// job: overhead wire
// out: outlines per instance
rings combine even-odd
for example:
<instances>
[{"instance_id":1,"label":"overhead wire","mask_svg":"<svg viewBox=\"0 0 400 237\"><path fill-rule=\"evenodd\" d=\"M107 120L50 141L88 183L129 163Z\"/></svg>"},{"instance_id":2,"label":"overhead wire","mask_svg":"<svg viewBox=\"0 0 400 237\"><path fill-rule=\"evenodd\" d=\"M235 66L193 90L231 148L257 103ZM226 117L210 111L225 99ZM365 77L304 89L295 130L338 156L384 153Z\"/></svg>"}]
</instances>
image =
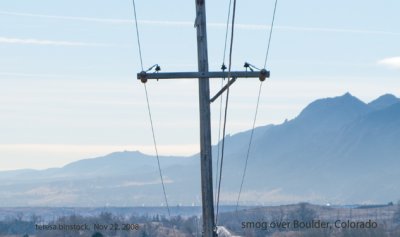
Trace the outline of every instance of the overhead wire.
<instances>
[{"instance_id":1,"label":"overhead wire","mask_svg":"<svg viewBox=\"0 0 400 237\"><path fill-rule=\"evenodd\" d=\"M221 133L222 113L222 108L223 98L221 95L220 99L219 110L219 115L218 136L217 155L216 164L215 193L215 203L217 199L217 197L218 181L219 171L219 167L220 151L221 153L220 146L221 142L220 141L221 137ZM221 68L224 72L226 68L225 63L226 52L227 46L227 42L229 30L229 23L231 10L232 0L229 0L228 11L225 34L224 46L222 63ZM223 87L225 78L221 78L221 90Z\"/></svg>"},{"instance_id":2,"label":"overhead wire","mask_svg":"<svg viewBox=\"0 0 400 237\"><path fill-rule=\"evenodd\" d=\"M276 12L278 0L275 0L273 15L271 25L269 34L268 41L267 49L264 63L264 68L266 68L266 66L268 58L270 47L270 46L272 35L274 24Z\"/></svg>"},{"instance_id":3,"label":"overhead wire","mask_svg":"<svg viewBox=\"0 0 400 237\"><path fill-rule=\"evenodd\" d=\"M229 0L228 13L226 24L225 37L224 46L223 59L222 61L224 66L225 61L227 45L228 34L229 30L229 24L230 16L231 12L232 0Z\"/></svg>"},{"instance_id":4,"label":"overhead wire","mask_svg":"<svg viewBox=\"0 0 400 237\"><path fill-rule=\"evenodd\" d=\"M153 141L153 143L156 155L157 160L158 170L162 186L164 198L166 205L168 216L171 217L171 213L167 196L166 191L164 179L162 173L162 172L159 155L157 145L155 133L152 116L149 99L146 83L143 83L145 92L146 99L149 118L150 122ZM140 36L138 28L138 24L137 17L136 9L135 0L132 0L134 15L135 24L136 28L137 40L139 55L142 71L145 69L143 69L142 50L141 52Z\"/></svg>"},{"instance_id":5,"label":"overhead wire","mask_svg":"<svg viewBox=\"0 0 400 237\"><path fill-rule=\"evenodd\" d=\"M222 175L223 162L224 156L225 142L226 126L227 116L227 112L229 100L229 88L228 86L226 93L225 107L224 114L222 141L221 160L220 168L219 173L218 189L217 194L217 199L216 218L216 222L215 220L216 226L218 223L219 208L220 198L221 185ZM232 17L231 31L230 48L229 54L228 75L228 81L227 83L229 84L231 77L232 55L233 48L234 32L235 21L236 11L236 0L234 0L233 4Z\"/></svg>"},{"instance_id":6,"label":"overhead wire","mask_svg":"<svg viewBox=\"0 0 400 237\"><path fill-rule=\"evenodd\" d=\"M132 0L134 14L136 30L137 40L139 55L142 72L144 70L142 57L141 46L139 34L138 25L137 17L136 8L135 0Z\"/></svg>"},{"instance_id":7,"label":"overhead wire","mask_svg":"<svg viewBox=\"0 0 400 237\"><path fill-rule=\"evenodd\" d=\"M256 121L258 113L260 97L261 97L262 84L263 84L261 80L259 87L259 89L257 99L255 112L253 120L252 127L247 150L244 168L241 181L240 188L239 190L235 209L237 213L239 205L239 204L242 191L245 178L251 149L254 134ZM266 68L267 61L269 53L270 46L272 35L274 23L276 12L277 4L278 0L275 0L274 8L271 26L270 28L267 47L265 60L264 63L264 68Z\"/></svg>"},{"instance_id":8,"label":"overhead wire","mask_svg":"<svg viewBox=\"0 0 400 237\"><path fill-rule=\"evenodd\" d=\"M159 174L161 180L163 192L165 200L168 213L169 217L171 216L170 211L169 205L166 193L165 185L162 173L162 171L160 163L159 155L158 151L157 146L154 129L152 117L149 100L146 84L144 82L144 86L146 97L148 112L149 117L151 126L152 135L154 147L157 159L158 168Z\"/></svg>"},{"instance_id":9,"label":"overhead wire","mask_svg":"<svg viewBox=\"0 0 400 237\"><path fill-rule=\"evenodd\" d=\"M237 213L238 209L239 203L243 186L247 169L249 156L250 154L251 147L254 133L256 120L258 112L260 98L262 87L262 82L260 82L259 87L258 95L256 104L256 108L252 126L249 142L245 161L244 170L242 174L241 182L239 191L236 204L235 210Z\"/></svg>"}]
</instances>

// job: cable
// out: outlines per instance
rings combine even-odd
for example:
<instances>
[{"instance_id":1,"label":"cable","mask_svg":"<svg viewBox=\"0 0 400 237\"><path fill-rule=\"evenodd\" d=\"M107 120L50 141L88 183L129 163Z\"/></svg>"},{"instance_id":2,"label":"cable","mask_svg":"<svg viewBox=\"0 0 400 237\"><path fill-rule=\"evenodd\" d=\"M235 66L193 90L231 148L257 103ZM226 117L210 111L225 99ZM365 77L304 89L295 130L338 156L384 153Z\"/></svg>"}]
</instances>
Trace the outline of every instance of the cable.
<instances>
[{"instance_id":1,"label":"cable","mask_svg":"<svg viewBox=\"0 0 400 237\"><path fill-rule=\"evenodd\" d=\"M270 29L268 43L267 48L266 55L264 63L264 68L266 68L267 61L269 52L270 46L272 35L273 28L274 24L275 17L277 5L278 0L275 0L275 3L274 8L272 21Z\"/></svg>"},{"instance_id":2,"label":"cable","mask_svg":"<svg viewBox=\"0 0 400 237\"><path fill-rule=\"evenodd\" d=\"M169 217L171 217L169 205L166 193L165 185L162 173L159 156L157 146L154 129L152 117L149 100L148 98L148 94L147 90L146 83L143 83L146 96L147 105L150 122L153 140L155 152L156 154L158 166L158 169L162 185L163 191L164 196L168 213Z\"/></svg>"},{"instance_id":3,"label":"cable","mask_svg":"<svg viewBox=\"0 0 400 237\"><path fill-rule=\"evenodd\" d=\"M259 90L258 95L256 106L256 108L251 131L249 143L247 151L244 169L242 176L240 187L236 204L235 210L237 213L238 209L239 203L243 186L246 173L247 169L248 161L252 143L255 125L258 112L260 98L262 86L262 82L260 82Z\"/></svg>"},{"instance_id":4,"label":"cable","mask_svg":"<svg viewBox=\"0 0 400 237\"><path fill-rule=\"evenodd\" d=\"M141 46L139 34L138 25L136 9L135 0L132 0L134 14L136 30L137 37L137 41L139 54L141 66L142 71L144 70L142 57Z\"/></svg>"},{"instance_id":5,"label":"cable","mask_svg":"<svg viewBox=\"0 0 400 237\"><path fill-rule=\"evenodd\" d=\"M231 10L232 0L229 0L228 14L227 19L226 26L225 39L224 46L223 59L222 61L224 65L225 62L226 50L227 46L227 42L229 27L229 22Z\"/></svg>"},{"instance_id":6,"label":"cable","mask_svg":"<svg viewBox=\"0 0 400 237\"><path fill-rule=\"evenodd\" d=\"M166 191L165 184L162 173L158 151L157 146L154 128L151 111L150 107L149 98L147 90L146 83L143 83L146 97L147 106L150 123L154 147L156 155L158 167L159 174L162 186L165 201L168 213L168 215L171 219L171 214L167 196ZM138 47L141 66L142 71L144 70L142 56L139 31L138 29L137 18L135 0L132 0L134 13L135 22L137 38ZM159 65L155 65L153 66L157 66ZM174 232L175 234L175 229Z\"/></svg>"},{"instance_id":7,"label":"cable","mask_svg":"<svg viewBox=\"0 0 400 237\"><path fill-rule=\"evenodd\" d=\"M218 224L219 205L220 197L220 193L222 176L222 172L224 153L225 143L226 125L227 117L227 113L229 98L229 86L226 93L225 109L224 113L223 134L222 146L221 157L221 162L219 176L219 181L217 197L216 219L215 223ZM233 43L234 35L234 31L236 7L236 0L234 0L233 5L233 11L232 20L231 33L230 50L229 55L228 76L228 84L230 81L231 73L232 59Z\"/></svg>"},{"instance_id":8,"label":"cable","mask_svg":"<svg viewBox=\"0 0 400 237\"><path fill-rule=\"evenodd\" d=\"M223 98L221 95L220 100L220 102L219 107L220 105L219 116L218 134L217 157L216 164L215 193L215 203L217 199L218 180L219 170L220 149L221 128L222 118L222 108ZM226 68L225 63L226 50L227 46L227 42L229 27L229 21L230 17L232 0L229 0L228 13L226 24L226 28L224 46L223 56L221 68L224 72ZM221 78L221 90L223 87L225 78Z\"/></svg>"},{"instance_id":9,"label":"cable","mask_svg":"<svg viewBox=\"0 0 400 237\"><path fill-rule=\"evenodd\" d=\"M246 157L244 169L242 176L240 187L237 200L235 209L237 214L240 199L243 186L246 173L247 169L250 152L253 138L258 111L260 98L261 94L262 84L264 83L260 82L259 90L256 104L256 108L251 131ZM264 68L266 67L270 46L273 28L277 5L278 0L275 0L275 2L272 21L270 30L269 34L268 43L265 60L264 64ZM254 67L253 65L249 64L247 65Z\"/></svg>"},{"instance_id":10,"label":"cable","mask_svg":"<svg viewBox=\"0 0 400 237\"><path fill-rule=\"evenodd\" d=\"M220 143L221 133L222 114L222 108L223 98L221 95L220 101L220 105L219 103L220 108L219 113L219 118L218 135L218 139L217 152L216 169L215 188L215 193L214 202L217 202L217 197L218 183L219 167L220 151L220 147L221 141ZM225 78L221 79L221 87L222 89L224 85L223 83L224 79Z\"/></svg>"}]
</instances>

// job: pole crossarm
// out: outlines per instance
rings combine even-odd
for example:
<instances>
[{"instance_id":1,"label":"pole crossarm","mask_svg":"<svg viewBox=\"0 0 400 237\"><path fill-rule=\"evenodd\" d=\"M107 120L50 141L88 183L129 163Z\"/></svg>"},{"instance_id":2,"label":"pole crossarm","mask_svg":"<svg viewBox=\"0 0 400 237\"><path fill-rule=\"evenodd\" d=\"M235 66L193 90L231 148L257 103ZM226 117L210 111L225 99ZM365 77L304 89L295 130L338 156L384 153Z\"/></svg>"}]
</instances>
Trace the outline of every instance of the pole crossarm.
<instances>
[{"instance_id":1,"label":"pole crossarm","mask_svg":"<svg viewBox=\"0 0 400 237\"><path fill-rule=\"evenodd\" d=\"M231 80L218 92L217 93L215 96L210 99L210 103L214 102L219 96L233 84L236 80L235 76L234 78L233 76L232 80Z\"/></svg>"},{"instance_id":2,"label":"pole crossarm","mask_svg":"<svg viewBox=\"0 0 400 237\"><path fill-rule=\"evenodd\" d=\"M137 74L137 79L142 81L144 84L149 79L186 79L217 78L228 78L229 76L232 78L258 78L262 81L270 77L270 72L264 69L258 71L233 71L229 73L220 71L204 72L175 72L159 73L161 72L149 73L143 71Z\"/></svg>"}]
</instances>

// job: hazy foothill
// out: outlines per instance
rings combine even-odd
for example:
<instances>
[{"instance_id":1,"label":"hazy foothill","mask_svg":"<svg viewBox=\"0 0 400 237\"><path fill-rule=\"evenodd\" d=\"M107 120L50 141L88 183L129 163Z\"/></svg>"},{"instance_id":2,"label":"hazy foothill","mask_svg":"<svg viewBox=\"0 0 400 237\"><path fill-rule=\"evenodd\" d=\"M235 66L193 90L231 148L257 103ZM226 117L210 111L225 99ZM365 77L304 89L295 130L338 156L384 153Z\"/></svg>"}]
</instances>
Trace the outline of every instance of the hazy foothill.
<instances>
[{"instance_id":1,"label":"hazy foothill","mask_svg":"<svg viewBox=\"0 0 400 237\"><path fill-rule=\"evenodd\" d=\"M295 118L276 125L268 125L256 128L241 203L243 210L236 214L227 208L221 216L221 223L233 233L244 236L395 236L399 233L400 208L396 203L400 198L400 187L397 183L400 178L400 159L400 99L387 93L368 104L347 93L341 96L316 100L310 104ZM33 223L71 222L71 217L89 224L100 218L108 218L119 223L130 220L141 225L141 231L122 234L107 232L107 236L170 236L174 228L179 236L198 236L200 209L195 209L200 203L199 158L197 154L189 157L161 156L161 161L169 200L176 211L172 219L165 218L164 204L154 156L147 155L137 151L124 151L71 163L63 167L43 170L21 170L0 172L0 216L2 220L0 227L25 226L27 233L32 233ZM224 205L235 204L243 168L250 131L226 136L226 156L221 200ZM286 220L335 220L339 219L364 220L369 219L377 221L380 228L369 230L335 229L336 232L314 229L299 230L293 229L283 229L241 228L244 222ZM135 206L150 207L147 211L136 213L128 208ZM74 214L68 213L68 207L83 207L75 209ZM287 204L306 202L320 205L301 204L295 206ZM122 207L130 213L121 213L117 207ZM195 206L191 209L185 209L181 206ZM53 219L48 218L49 211L53 213ZM36 236L47 236L43 231ZM150 206L157 207L152 214ZM218 148L214 145L214 156ZM24 207L28 209L19 209L14 207ZM265 207L255 208L258 204ZM164 212L161 216L155 212ZM105 210L113 213L104 214Z\"/></svg>"},{"instance_id":2,"label":"hazy foothill","mask_svg":"<svg viewBox=\"0 0 400 237\"><path fill-rule=\"evenodd\" d=\"M268 125L256 128L243 192L241 200L243 205L270 205L295 203L304 201L321 204L384 203L398 200L400 196L400 187L396 181L400 179L399 161L400 147L400 100L392 95L384 95L367 104L348 93L341 96L317 100L308 105L296 118L277 125ZM2 206L80 206L84 207L113 206L159 206L164 202L158 176L155 157L136 151L123 151L114 153L101 157L77 161L60 168L41 170L21 170L0 172L0 201ZM184 205L188 206L200 204L199 158L197 154L189 157L161 157L161 164L163 168L168 195L172 205ZM250 131L226 136L226 155L221 200L223 204L235 204L243 168ZM214 146L214 158L218 147Z\"/></svg>"}]
</instances>

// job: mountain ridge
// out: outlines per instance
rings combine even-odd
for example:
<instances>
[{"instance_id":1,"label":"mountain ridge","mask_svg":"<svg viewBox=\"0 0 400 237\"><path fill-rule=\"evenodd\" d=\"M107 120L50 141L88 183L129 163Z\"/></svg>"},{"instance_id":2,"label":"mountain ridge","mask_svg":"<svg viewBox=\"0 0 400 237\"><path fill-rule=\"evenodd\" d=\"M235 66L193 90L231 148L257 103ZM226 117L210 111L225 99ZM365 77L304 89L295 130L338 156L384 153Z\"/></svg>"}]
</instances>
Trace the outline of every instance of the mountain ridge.
<instances>
[{"instance_id":1,"label":"mountain ridge","mask_svg":"<svg viewBox=\"0 0 400 237\"><path fill-rule=\"evenodd\" d=\"M400 188L394 181L400 179L400 171L395 168L400 166L400 161L397 157L400 152L400 102L392 95L384 95L367 104L347 93L340 96L317 100L311 103L295 118L282 124L261 126L255 129L253 142L250 152L248 170L242 197L248 203L255 204L266 203L270 204L306 201L317 203L353 203L384 202L397 200L400 196ZM26 205L102 206L107 203L113 205L139 205L143 203L156 205L163 202L158 172L155 157L136 151L122 151L91 159L85 159L68 164L63 167L39 171L14 171L0 172L0 202L7 206ZM195 154L188 157L160 156L167 192L175 203L200 204L200 180L199 155ZM231 204L236 201L234 195L241 180L250 134L249 130L236 134L227 136L221 199L223 203ZM213 154L216 158L218 145L213 145ZM374 187L374 192L370 192L370 187Z\"/></svg>"},{"instance_id":2,"label":"mountain ridge","mask_svg":"<svg viewBox=\"0 0 400 237\"><path fill-rule=\"evenodd\" d=\"M382 109L388 107L392 105L400 102L400 98L398 98L392 94L385 94L381 96L367 104L371 107L375 109Z\"/></svg>"}]
</instances>

